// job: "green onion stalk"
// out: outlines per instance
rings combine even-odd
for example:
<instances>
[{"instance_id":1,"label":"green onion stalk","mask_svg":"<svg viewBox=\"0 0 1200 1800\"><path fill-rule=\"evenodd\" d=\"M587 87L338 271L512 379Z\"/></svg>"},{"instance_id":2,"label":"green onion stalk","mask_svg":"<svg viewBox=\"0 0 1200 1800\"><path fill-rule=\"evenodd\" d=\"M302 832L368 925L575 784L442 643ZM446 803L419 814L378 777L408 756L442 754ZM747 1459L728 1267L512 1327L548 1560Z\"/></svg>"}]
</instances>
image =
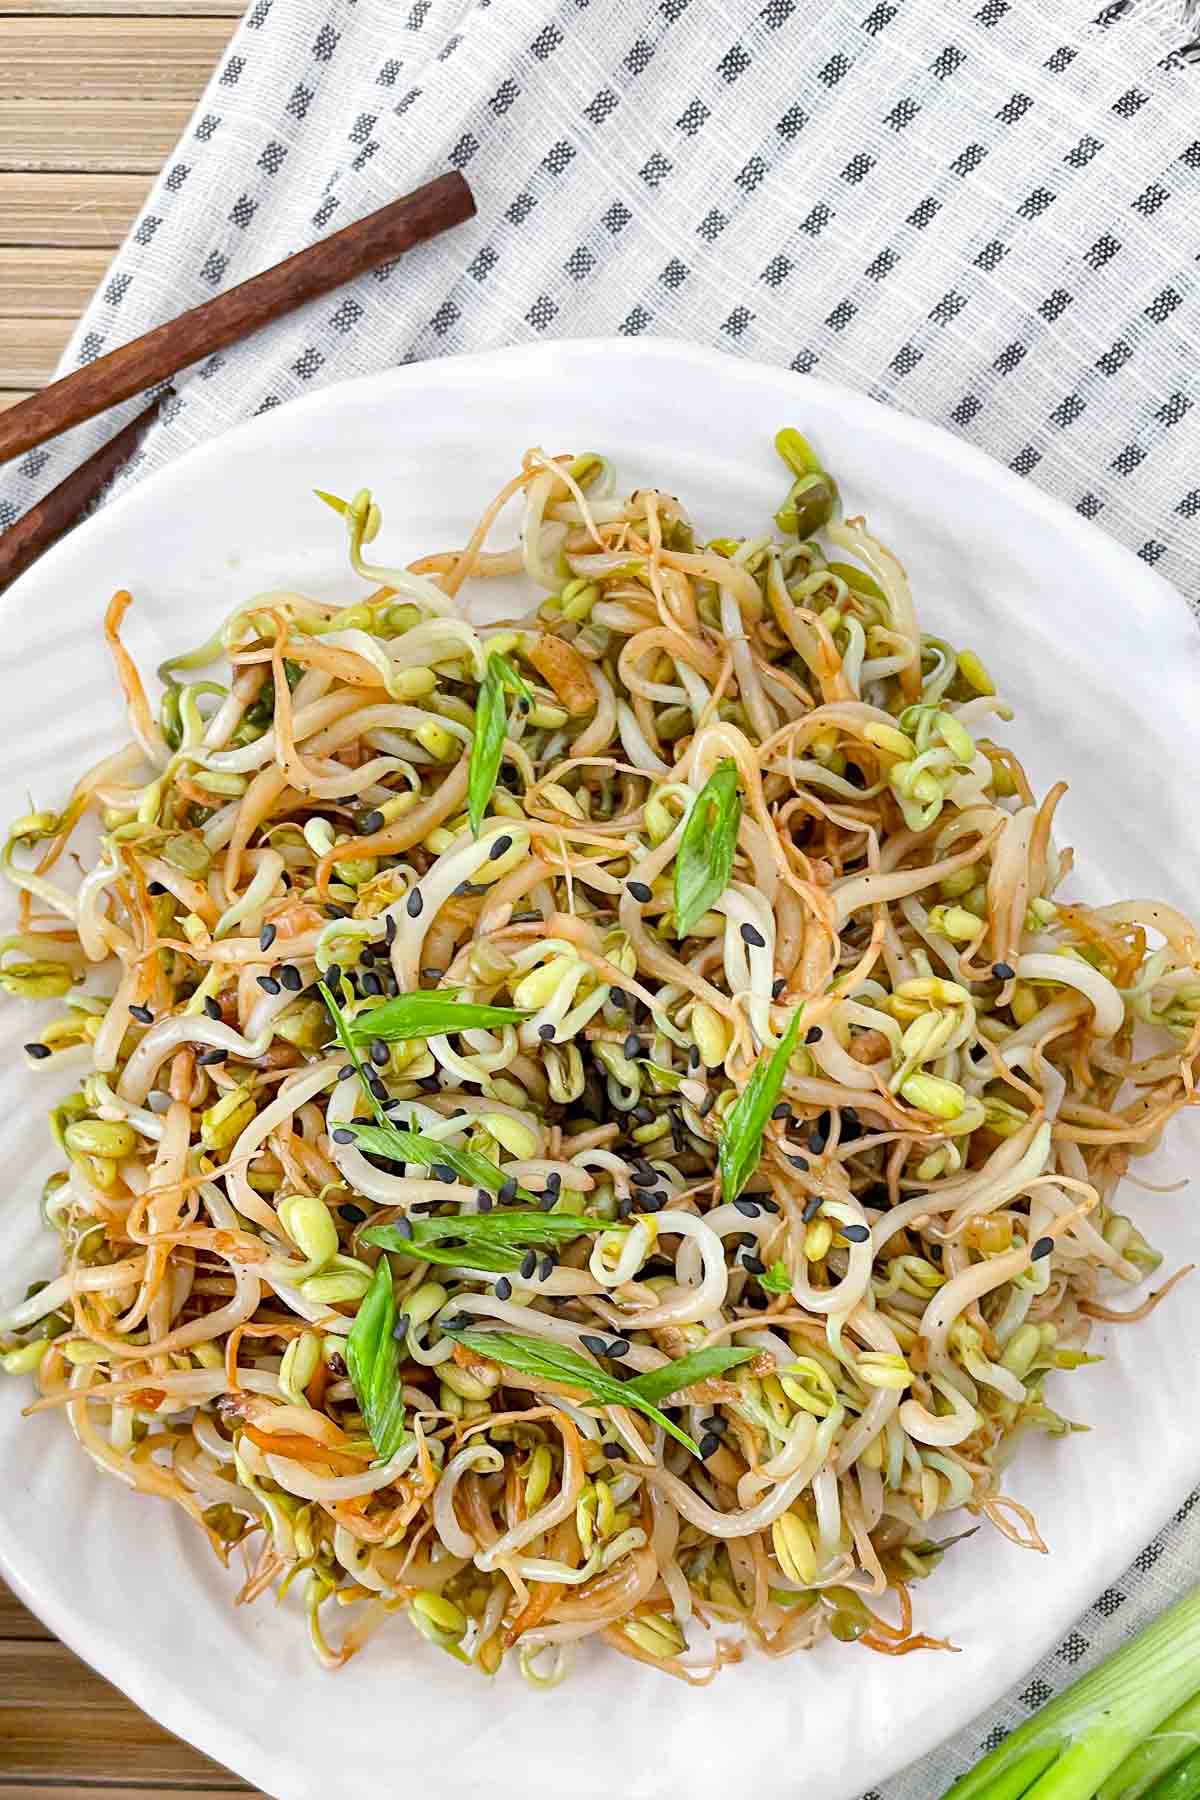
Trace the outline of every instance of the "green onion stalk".
<instances>
[{"instance_id":1,"label":"green onion stalk","mask_svg":"<svg viewBox=\"0 0 1200 1800\"><path fill-rule=\"evenodd\" d=\"M1043 1708L948 1790L943 1800L1140 1800L1181 1800L1196 1792L1200 1767L1200 1591L1187 1594L1100 1665Z\"/></svg>"}]
</instances>

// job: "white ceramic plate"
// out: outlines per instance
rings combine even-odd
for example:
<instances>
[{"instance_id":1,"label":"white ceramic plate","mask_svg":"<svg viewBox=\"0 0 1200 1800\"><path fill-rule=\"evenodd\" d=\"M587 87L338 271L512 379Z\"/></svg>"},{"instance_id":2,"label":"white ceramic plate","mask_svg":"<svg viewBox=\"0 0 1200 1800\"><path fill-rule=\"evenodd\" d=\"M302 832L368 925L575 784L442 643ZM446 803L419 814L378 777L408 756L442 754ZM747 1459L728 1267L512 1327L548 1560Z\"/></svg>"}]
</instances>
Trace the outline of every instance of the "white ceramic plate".
<instances>
[{"instance_id":1,"label":"white ceramic plate","mask_svg":"<svg viewBox=\"0 0 1200 1800\"><path fill-rule=\"evenodd\" d=\"M119 739L123 727L99 621L115 586L134 592L127 639L148 672L164 654L202 640L237 600L276 584L354 596L339 526L310 490L373 488L384 507L383 560L457 545L526 446L610 452L629 486L654 483L681 495L707 531L762 531L785 483L770 442L780 424L800 425L841 479L846 498L908 564L923 626L978 649L1020 711L1010 734L1040 788L1064 774L1073 784L1059 826L1079 851L1077 889L1090 899L1151 893L1186 907L1200 900L1191 773L1200 761L1199 638L1182 601L1139 562L1063 508L950 436L834 387L670 342L565 342L415 366L329 389L200 448L120 499L53 552L3 598L1 818L63 800L73 775ZM1096 1333L1107 1362L1059 1383L1058 1403L1095 1427L1091 1435L1026 1445L1008 1479L1011 1492L1033 1507L1053 1553L1044 1560L981 1532L916 1593L920 1624L954 1639L963 1654L890 1660L834 1645L775 1664L757 1655L696 1692L606 1654L585 1660L565 1687L541 1697L508 1672L491 1686L423 1646L402 1622L336 1676L315 1666L294 1606L231 1607L233 1585L179 1511L135 1496L94 1471L59 1418L19 1419L26 1383L0 1382L0 1568L55 1632L166 1725L281 1800L487 1793L494 1800L678 1800L754 1792L758 1800L847 1800L964 1724L1026 1669L1124 1566L1184 1496L1196 1473L1200 1313L1189 1284L1140 1326ZM37 1193L52 1165L43 1113L53 1098L15 1055L36 1015L7 1001L1 1009L0 1116L5 1165L3 1283L6 1294L51 1269L52 1248L37 1225ZM1127 1190L1128 1203L1175 1264L1200 1255L1200 1221L1190 1200ZM1150 1170L1186 1174L1198 1144L1194 1122L1181 1120Z\"/></svg>"}]
</instances>

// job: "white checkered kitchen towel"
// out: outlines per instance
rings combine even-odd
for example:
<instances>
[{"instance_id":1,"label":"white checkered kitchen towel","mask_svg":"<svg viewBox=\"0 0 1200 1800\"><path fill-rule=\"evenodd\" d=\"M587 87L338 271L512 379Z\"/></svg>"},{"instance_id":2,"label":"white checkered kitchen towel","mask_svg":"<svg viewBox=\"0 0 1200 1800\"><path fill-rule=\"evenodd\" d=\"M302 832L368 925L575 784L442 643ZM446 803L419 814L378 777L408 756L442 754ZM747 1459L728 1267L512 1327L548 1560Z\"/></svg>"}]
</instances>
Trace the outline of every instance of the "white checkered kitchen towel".
<instances>
[{"instance_id":1,"label":"white checkered kitchen towel","mask_svg":"<svg viewBox=\"0 0 1200 1800\"><path fill-rule=\"evenodd\" d=\"M841 381L957 431L1113 534L1194 599L1200 590L1200 391L1195 346L1200 337L1200 54L1178 0L447 0L257 0L68 350L65 368L90 360L452 165L467 171L480 206L477 221L215 358L183 380L124 483L235 422L330 381L404 361L557 335L660 332ZM1200 1509L1185 1508L1019 1691L871 1800L932 1800L981 1750L1200 1575ZM0 527L12 520L114 429L110 418L81 429L0 473Z\"/></svg>"}]
</instances>

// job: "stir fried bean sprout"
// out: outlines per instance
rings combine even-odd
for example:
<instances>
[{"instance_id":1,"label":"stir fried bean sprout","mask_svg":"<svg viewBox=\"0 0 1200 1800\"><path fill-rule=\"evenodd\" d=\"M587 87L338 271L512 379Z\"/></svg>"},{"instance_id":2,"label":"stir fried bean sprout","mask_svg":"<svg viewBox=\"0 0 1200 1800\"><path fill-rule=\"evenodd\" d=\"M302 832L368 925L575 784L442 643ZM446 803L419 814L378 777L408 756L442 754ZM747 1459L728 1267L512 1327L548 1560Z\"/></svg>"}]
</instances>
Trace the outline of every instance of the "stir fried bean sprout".
<instances>
[{"instance_id":1,"label":"stir fried bean sprout","mask_svg":"<svg viewBox=\"0 0 1200 1800\"><path fill-rule=\"evenodd\" d=\"M1046 1546L1001 1477L1024 1433L1072 1431L1044 1395L1048 1374L1086 1364L1089 1321L1141 1315L1152 1301L1118 1302L1161 1262L1115 1197L1121 1176L1192 1096L1200 1039L1200 940L1186 917L1149 898L1093 908L1070 897L1071 853L1053 835L1063 784L1039 800L998 730L1013 716L977 653L920 632L904 568L859 519L840 516L837 483L794 430L776 441L793 480L771 532L703 540L678 498L645 488L623 498L604 456L528 453L467 544L396 569L363 560L383 521L371 495L321 496L342 519L360 595L335 604L280 589L241 604L207 642L163 665L156 704L119 636L130 595L115 595L105 621L133 737L80 780L64 807L15 820L3 856L20 915L0 947L0 987L62 1008L25 1052L51 1089L59 1165L40 1198L60 1267L0 1313L2 1368L37 1381L33 1409L62 1411L98 1468L187 1511L225 1564L237 1551L243 1601L297 1584L316 1656L333 1669L400 1617L433 1647L490 1676L509 1658L534 1686L562 1680L582 1638L695 1683L755 1646L774 1656L832 1637L887 1655L943 1645L914 1627L910 1591L960 1535L940 1516L972 1514L1034 1550ZM498 576L528 585L521 615L485 626L473 601ZM484 548L508 504L524 507L516 545Z\"/></svg>"}]
</instances>

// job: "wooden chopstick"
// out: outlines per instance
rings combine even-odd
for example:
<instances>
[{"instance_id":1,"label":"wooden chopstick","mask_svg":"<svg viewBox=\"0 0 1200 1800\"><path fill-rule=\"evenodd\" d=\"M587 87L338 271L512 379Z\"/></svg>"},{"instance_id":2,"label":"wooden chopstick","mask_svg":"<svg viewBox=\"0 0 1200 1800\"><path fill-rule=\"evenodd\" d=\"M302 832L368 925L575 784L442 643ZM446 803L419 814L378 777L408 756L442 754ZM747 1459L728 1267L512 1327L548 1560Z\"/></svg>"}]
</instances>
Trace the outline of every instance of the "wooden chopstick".
<instances>
[{"instance_id":1,"label":"wooden chopstick","mask_svg":"<svg viewBox=\"0 0 1200 1800\"><path fill-rule=\"evenodd\" d=\"M457 170L446 174L257 275L87 365L0 414L0 463L163 381L187 367L412 247L474 216L475 202L464 177Z\"/></svg>"},{"instance_id":2,"label":"wooden chopstick","mask_svg":"<svg viewBox=\"0 0 1200 1800\"><path fill-rule=\"evenodd\" d=\"M139 414L0 536L0 593L25 571L41 554L83 517L134 451L144 432L153 422L170 389L165 389Z\"/></svg>"}]
</instances>

